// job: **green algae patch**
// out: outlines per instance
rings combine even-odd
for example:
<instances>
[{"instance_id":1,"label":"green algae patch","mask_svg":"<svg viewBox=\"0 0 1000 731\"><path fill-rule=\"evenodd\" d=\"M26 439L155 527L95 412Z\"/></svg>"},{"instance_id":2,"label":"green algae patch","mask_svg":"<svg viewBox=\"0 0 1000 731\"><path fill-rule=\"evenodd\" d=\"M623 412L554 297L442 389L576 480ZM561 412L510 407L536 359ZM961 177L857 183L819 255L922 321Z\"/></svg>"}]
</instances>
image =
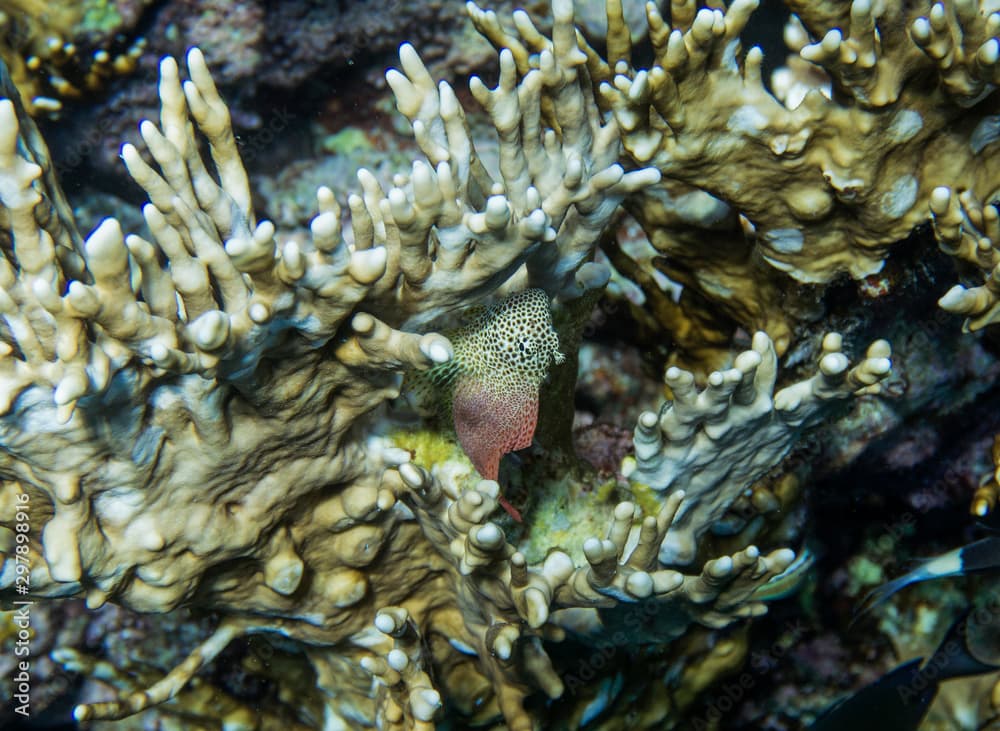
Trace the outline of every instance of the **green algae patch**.
<instances>
[{"instance_id":1,"label":"green algae patch","mask_svg":"<svg viewBox=\"0 0 1000 731\"><path fill-rule=\"evenodd\" d=\"M644 515L657 516L664 502L665 496L655 490L646 484L638 482L630 482L629 485L632 500L642 509Z\"/></svg>"},{"instance_id":2,"label":"green algae patch","mask_svg":"<svg viewBox=\"0 0 1000 731\"><path fill-rule=\"evenodd\" d=\"M430 429L404 430L391 431L387 436L391 441L404 449L411 451L414 462L429 469L436 465L456 460L468 461L454 438L442 432Z\"/></svg>"},{"instance_id":3,"label":"green algae patch","mask_svg":"<svg viewBox=\"0 0 1000 731\"><path fill-rule=\"evenodd\" d=\"M557 547L569 554L579 565L585 562L582 549L583 541L592 536L604 537L617 497L612 480L610 486L605 483L593 490L582 489L579 480L570 474L537 483L532 486L534 501L525 516L529 529L516 545L531 563L543 560L552 548Z\"/></svg>"},{"instance_id":4,"label":"green algae patch","mask_svg":"<svg viewBox=\"0 0 1000 731\"><path fill-rule=\"evenodd\" d=\"M82 4L83 15L78 28L85 32L97 32L103 34L116 30L121 24L123 19L114 3L107 0L91 0Z\"/></svg>"},{"instance_id":5,"label":"green algae patch","mask_svg":"<svg viewBox=\"0 0 1000 731\"><path fill-rule=\"evenodd\" d=\"M364 131L355 127L346 127L340 131L323 138L321 144L323 150L328 153L339 155L344 155L361 150L372 150L373 146Z\"/></svg>"}]
</instances>

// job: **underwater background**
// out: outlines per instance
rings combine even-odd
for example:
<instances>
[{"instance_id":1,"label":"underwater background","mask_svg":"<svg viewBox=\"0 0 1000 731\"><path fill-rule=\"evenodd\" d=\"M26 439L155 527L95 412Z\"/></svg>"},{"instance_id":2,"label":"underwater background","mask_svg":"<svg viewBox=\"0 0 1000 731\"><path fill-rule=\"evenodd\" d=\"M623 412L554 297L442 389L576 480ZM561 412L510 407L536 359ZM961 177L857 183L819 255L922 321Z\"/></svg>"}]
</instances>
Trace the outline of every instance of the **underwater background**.
<instances>
[{"instance_id":1,"label":"underwater background","mask_svg":"<svg viewBox=\"0 0 1000 731\"><path fill-rule=\"evenodd\" d=\"M0 711L1 729L450 729L1000 730L1000 389L1000 211L1000 3L989 0L896 3L883 0L484 1L182 0L0 1Z\"/></svg>"}]
</instances>

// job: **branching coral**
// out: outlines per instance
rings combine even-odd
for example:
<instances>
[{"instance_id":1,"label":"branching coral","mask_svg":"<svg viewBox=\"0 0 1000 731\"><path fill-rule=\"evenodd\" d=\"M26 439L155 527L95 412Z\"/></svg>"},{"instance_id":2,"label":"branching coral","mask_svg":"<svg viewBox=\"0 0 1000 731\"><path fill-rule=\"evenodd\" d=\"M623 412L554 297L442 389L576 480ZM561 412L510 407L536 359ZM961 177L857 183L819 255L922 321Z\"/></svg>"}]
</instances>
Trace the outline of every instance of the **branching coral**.
<instances>
[{"instance_id":1,"label":"branching coral","mask_svg":"<svg viewBox=\"0 0 1000 731\"><path fill-rule=\"evenodd\" d=\"M528 565L524 556L505 540L504 532L488 519L497 506L497 483L485 482L460 494L449 496L425 471L407 462L398 468L399 481L407 488L402 498L411 506L431 543L452 561L459 578L455 583L466 629L471 634L477 654L487 665L487 676L504 679L498 702L511 729L531 729L533 723L520 706L528 690L525 680L541 688L551 699L561 696L564 686L537 638L559 639L563 632L552 613L559 609L612 607L625 602L655 601L665 605L664 615L673 618L670 626L660 629L667 638L679 635L693 621L720 627L764 611L763 604L752 600L753 591L787 568L795 555L784 548L763 557L755 547L708 562L698 574L688 576L659 566L656 552L670 530L684 498L683 491L672 494L657 516L647 516L637 523L637 507L627 502L616 505L606 538L589 537L582 546L588 564L578 567L565 551L553 550L538 567Z\"/></svg>"},{"instance_id":2,"label":"branching coral","mask_svg":"<svg viewBox=\"0 0 1000 731\"><path fill-rule=\"evenodd\" d=\"M609 2L608 58L585 46L587 66L602 105L620 124L624 146L635 164L656 166L664 178L626 203L665 260L661 264L669 276L696 291L713 309L748 330L765 329L784 353L797 316L793 281L822 284L845 272L858 278L878 272L890 247L948 205L941 186L987 202L995 195L997 134L992 102L976 106L995 88L998 48L995 36L1000 16L992 2L878 3L860 0L850 3L788 3L794 14L786 36L792 47L791 72L776 79L773 95L762 82L762 51L753 47L741 58L739 38L758 2L737 0L726 7L697 8L693 2L671 2L666 18L654 3L646 6L653 61L647 68L636 65L620 2ZM511 48L520 74L535 68L549 43L523 14L515 15L516 32L506 31L495 14L475 9L472 14L478 28L498 47Z\"/></svg>"},{"instance_id":3,"label":"branching coral","mask_svg":"<svg viewBox=\"0 0 1000 731\"><path fill-rule=\"evenodd\" d=\"M733 369L713 372L704 391L697 391L692 374L672 366L665 375L674 400L657 413L645 412L639 418L635 433L636 456L626 470L631 479L664 491L682 488L688 497L669 537L661 544L659 556L664 565L687 564L694 559L698 538L720 520L741 492L758 481L789 452L804 427L814 424L829 405L856 393L877 392L878 384L891 370L889 343L880 340L870 346L865 361L849 371L839 335L829 334L823 341L818 375L774 392L777 360L772 341L763 333L756 333L752 349L737 356Z\"/></svg>"},{"instance_id":4,"label":"branching coral","mask_svg":"<svg viewBox=\"0 0 1000 731\"><path fill-rule=\"evenodd\" d=\"M125 235L111 218L79 245L60 228L36 223L41 167L21 157L14 105L3 103L3 192L11 241L6 253L3 466L7 491L28 492L44 530L35 540L33 591L42 594L85 594L93 607L111 599L142 611L164 611L197 598L198 604L273 617L275 630L328 645L342 641L368 623L356 606L379 599L395 605L441 570L433 559L388 560L387 584L358 570L372 565L388 542L400 547L417 536L379 483L380 450L355 429L363 415L398 392L398 370L446 362L452 353L446 338L396 331L391 325L433 319L441 312L489 293L523 266L556 292L576 285L572 274L587 254L588 228L601 229L623 192L656 178L645 173L626 174L616 165L617 131L597 120L572 70L552 69L547 88L569 99L559 138L542 132L530 112L496 117L539 143L530 157L509 143L503 165L510 182L493 182L475 156L461 110L448 86L412 105L429 78L412 49L403 48L404 74L389 75L430 159L386 195L366 172L360 175L365 195L352 197L352 242L344 241L337 205L323 189L308 242L282 237L269 223L256 221L225 107L197 50L187 57L192 80L182 85L173 59L161 64L161 125L144 122L140 130L159 171L127 145L121 157L152 201L142 210L154 240ZM178 686L171 680L139 702L81 711L82 716L121 716L164 697ZM213 643L179 671L182 678L220 649ZM213 168L201 159L193 124L208 142ZM609 163L595 171L592 146ZM535 77L535 105L543 83Z\"/></svg>"},{"instance_id":5,"label":"branching coral","mask_svg":"<svg viewBox=\"0 0 1000 731\"><path fill-rule=\"evenodd\" d=\"M998 296L997 267L1000 263L997 257L997 244L1000 240L1000 217L994 203L983 204L970 190L957 195L950 188L942 187L935 190L931 202L935 234L942 249L981 275L983 283L969 288L956 284L939 301L940 306L947 311L967 316L965 330L977 330L998 320Z\"/></svg>"}]
</instances>

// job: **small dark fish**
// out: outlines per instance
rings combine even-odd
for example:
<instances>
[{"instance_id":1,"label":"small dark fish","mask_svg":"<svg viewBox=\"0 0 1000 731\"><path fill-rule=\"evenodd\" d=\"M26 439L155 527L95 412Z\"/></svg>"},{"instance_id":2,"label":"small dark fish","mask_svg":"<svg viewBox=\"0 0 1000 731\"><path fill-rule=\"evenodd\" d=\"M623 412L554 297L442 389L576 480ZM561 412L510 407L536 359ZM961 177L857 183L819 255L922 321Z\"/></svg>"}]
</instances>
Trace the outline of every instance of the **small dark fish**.
<instances>
[{"instance_id":1,"label":"small dark fish","mask_svg":"<svg viewBox=\"0 0 1000 731\"><path fill-rule=\"evenodd\" d=\"M856 611L854 620L883 602L899 590L911 584L938 578L963 575L1000 569L1000 535L988 537L923 562L915 569L876 588L867 594Z\"/></svg>"},{"instance_id":2,"label":"small dark fish","mask_svg":"<svg viewBox=\"0 0 1000 731\"><path fill-rule=\"evenodd\" d=\"M930 659L925 663L919 658L904 663L854 694L833 704L809 727L811 731L916 731L936 696L940 683L948 679L980 675L1000 669L1000 646L997 641L996 613L977 613L967 610L951 627Z\"/></svg>"}]
</instances>

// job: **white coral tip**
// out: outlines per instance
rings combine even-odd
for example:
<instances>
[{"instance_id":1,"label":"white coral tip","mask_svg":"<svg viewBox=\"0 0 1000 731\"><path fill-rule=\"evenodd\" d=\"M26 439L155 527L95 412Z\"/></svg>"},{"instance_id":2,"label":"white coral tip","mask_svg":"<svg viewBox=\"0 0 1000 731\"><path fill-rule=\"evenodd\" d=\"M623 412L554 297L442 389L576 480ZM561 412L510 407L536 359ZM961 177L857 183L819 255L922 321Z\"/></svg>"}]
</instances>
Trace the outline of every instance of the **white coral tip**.
<instances>
[{"instance_id":1,"label":"white coral tip","mask_svg":"<svg viewBox=\"0 0 1000 731\"><path fill-rule=\"evenodd\" d=\"M849 365L847 357L843 353L835 352L824 356L820 362L819 366L822 373L827 376L834 376L839 375L846 371Z\"/></svg>"},{"instance_id":2,"label":"white coral tip","mask_svg":"<svg viewBox=\"0 0 1000 731\"><path fill-rule=\"evenodd\" d=\"M639 571L629 576L626 582L626 588L629 594L637 598L642 599L649 597L653 592L653 582L652 578L647 572Z\"/></svg>"},{"instance_id":3,"label":"white coral tip","mask_svg":"<svg viewBox=\"0 0 1000 731\"><path fill-rule=\"evenodd\" d=\"M941 215L946 212L950 203L952 192L950 188L945 186L938 186L932 192L930 198L930 207L932 212L936 215Z\"/></svg>"},{"instance_id":4,"label":"white coral tip","mask_svg":"<svg viewBox=\"0 0 1000 731\"><path fill-rule=\"evenodd\" d=\"M210 310L198 317L194 322L189 325L189 332L196 345L203 350L211 351L222 347L226 342L230 333L229 318L225 313L218 310Z\"/></svg>"},{"instance_id":5,"label":"white coral tip","mask_svg":"<svg viewBox=\"0 0 1000 731\"><path fill-rule=\"evenodd\" d=\"M411 488L416 489L422 487L424 483L423 475L419 469L411 463L407 462L398 466L398 470L400 475L404 482Z\"/></svg>"},{"instance_id":6,"label":"white coral tip","mask_svg":"<svg viewBox=\"0 0 1000 731\"><path fill-rule=\"evenodd\" d=\"M393 649L388 653L387 660L390 667L398 672L405 670L409 663L409 659L404 651L397 649Z\"/></svg>"},{"instance_id":7,"label":"white coral tip","mask_svg":"<svg viewBox=\"0 0 1000 731\"><path fill-rule=\"evenodd\" d=\"M475 532L475 543L479 548L487 550L494 550L504 543L504 534L496 524L492 523L486 523Z\"/></svg>"},{"instance_id":8,"label":"white coral tip","mask_svg":"<svg viewBox=\"0 0 1000 731\"><path fill-rule=\"evenodd\" d=\"M432 689L424 688L411 695L410 702L411 709L415 718L419 721L427 723L433 720L434 715L441 704L441 699L439 693Z\"/></svg>"},{"instance_id":9,"label":"white coral tip","mask_svg":"<svg viewBox=\"0 0 1000 731\"><path fill-rule=\"evenodd\" d=\"M389 613L381 612L376 615L374 622L377 629L384 634L393 634L397 629L395 621Z\"/></svg>"},{"instance_id":10,"label":"white coral tip","mask_svg":"<svg viewBox=\"0 0 1000 731\"><path fill-rule=\"evenodd\" d=\"M443 336L435 334L430 334L421 339L420 344L420 350L431 361L436 364L442 364L448 362L453 358L454 354L452 346L449 340Z\"/></svg>"},{"instance_id":11,"label":"white coral tip","mask_svg":"<svg viewBox=\"0 0 1000 731\"><path fill-rule=\"evenodd\" d=\"M891 370L891 360L888 358L870 358L868 365L870 372L876 375L887 375Z\"/></svg>"},{"instance_id":12,"label":"white coral tip","mask_svg":"<svg viewBox=\"0 0 1000 731\"><path fill-rule=\"evenodd\" d=\"M966 311L966 306L969 300L974 298L968 297L966 288L961 285L955 285L944 295L938 300L939 306L943 309L950 312L964 314Z\"/></svg>"},{"instance_id":13,"label":"white coral tip","mask_svg":"<svg viewBox=\"0 0 1000 731\"><path fill-rule=\"evenodd\" d=\"M596 537L591 537L586 539L583 545L584 554L590 563L597 563L601 561L603 557L603 549L602 542Z\"/></svg>"},{"instance_id":14,"label":"white coral tip","mask_svg":"<svg viewBox=\"0 0 1000 731\"><path fill-rule=\"evenodd\" d=\"M387 250L382 245L374 248L352 252L348 270L351 277L361 284L371 284L380 278L386 270L387 258Z\"/></svg>"}]
</instances>

